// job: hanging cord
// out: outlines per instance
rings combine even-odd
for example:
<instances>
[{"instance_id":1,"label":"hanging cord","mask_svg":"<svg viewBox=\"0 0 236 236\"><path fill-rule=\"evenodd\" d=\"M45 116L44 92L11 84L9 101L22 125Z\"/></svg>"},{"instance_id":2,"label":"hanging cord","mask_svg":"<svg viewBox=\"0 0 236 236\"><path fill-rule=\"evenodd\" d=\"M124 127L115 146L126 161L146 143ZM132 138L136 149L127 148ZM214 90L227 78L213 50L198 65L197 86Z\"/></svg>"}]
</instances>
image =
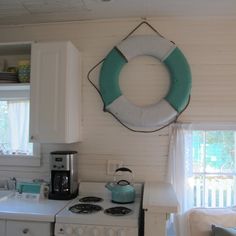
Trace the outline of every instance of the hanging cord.
<instances>
[{"instance_id":1,"label":"hanging cord","mask_svg":"<svg viewBox=\"0 0 236 236\"><path fill-rule=\"evenodd\" d=\"M161 37L164 38L164 36L163 36L150 24L146 21L143 21L133 29L124 39L121 40L124 41L125 40L129 37L139 28L143 25L145 24L146 25L153 31Z\"/></svg>"},{"instance_id":2,"label":"hanging cord","mask_svg":"<svg viewBox=\"0 0 236 236\"><path fill-rule=\"evenodd\" d=\"M90 78L90 74L102 63L104 62L105 58L104 58L100 61L94 66L90 69L87 75L87 78L88 80L91 84L96 90L100 96L102 100L104 106L103 111L105 111L105 103L103 99L102 95L100 91L92 81Z\"/></svg>"},{"instance_id":3,"label":"hanging cord","mask_svg":"<svg viewBox=\"0 0 236 236\"><path fill-rule=\"evenodd\" d=\"M127 126L112 113L105 108L105 103L103 99L102 95L100 91L92 81L90 78L91 73L102 63L104 62L105 58L104 58L100 61L90 69L87 75L87 79L96 90L100 96L103 103L103 111L106 112L107 112L113 116L118 122L131 131L135 132L144 133L151 133L156 132L165 128L171 124L174 123L176 123L179 116L185 111L188 106L190 102L190 95L187 104L183 110L177 115L175 119L171 121L167 124L155 130L149 131L143 131L135 130ZM122 41L126 40L129 37L139 28L144 24L151 28L151 29L161 37L164 38L157 30L146 21L142 21L139 25L134 28ZM171 42L174 44L175 44L172 40Z\"/></svg>"}]
</instances>

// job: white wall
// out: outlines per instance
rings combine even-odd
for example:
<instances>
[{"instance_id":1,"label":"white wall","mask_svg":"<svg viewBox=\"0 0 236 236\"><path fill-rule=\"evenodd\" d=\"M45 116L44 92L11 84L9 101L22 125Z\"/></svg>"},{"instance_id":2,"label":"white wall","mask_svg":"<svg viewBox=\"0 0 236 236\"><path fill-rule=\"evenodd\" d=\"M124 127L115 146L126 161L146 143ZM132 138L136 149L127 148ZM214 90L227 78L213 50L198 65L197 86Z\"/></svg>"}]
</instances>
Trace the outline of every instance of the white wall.
<instances>
[{"instance_id":1,"label":"white wall","mask_svg":"<svg viewBox=\"0 0 236 236\"><path fill-rule=\"evenodd\" d=\"M97 93L87 80L86 76L89 70L108 53L110 49L126 36L140 21L139 19L124 19L120 20L92 21L24 26L0 27L1 33L0 42L19 41L42 41L71 40L79 49L82 53L83 63L82 69L83 85L82 93L83 101L83 142L72 146L42 145L43 161L41 168L26 168L0 167L0 175L17 175L17 177L48 177L48 166L49 152L59 149L75 148L79 153L79 175L82 180L106 180L112 177L106 175L106 161L111 159L124 161L124 164L131 168L135 174L135 180L163 180L167 174L168 146L168 128L152 134L135 133L128 130L121 125L110 115L102 111L103 105ZM191 103L185 112L179 117L179 121L225 121L229 122L236 121L236 111L235 107L236 99L236 19L192 19L156 18L149 21L162 35L175 42L184 53L190 63L192 71L193 83ZM141 57L136 59L123 69L120 79L122 89L127 97L139 105L144 105L157 101L166 93L168 86L168 74L163 66L153 59L146 57ZM138 33L153 33L147 28L143 27ZM98 79L98 70L92 74L92 79Z\"/></svg>"}]
</instances>

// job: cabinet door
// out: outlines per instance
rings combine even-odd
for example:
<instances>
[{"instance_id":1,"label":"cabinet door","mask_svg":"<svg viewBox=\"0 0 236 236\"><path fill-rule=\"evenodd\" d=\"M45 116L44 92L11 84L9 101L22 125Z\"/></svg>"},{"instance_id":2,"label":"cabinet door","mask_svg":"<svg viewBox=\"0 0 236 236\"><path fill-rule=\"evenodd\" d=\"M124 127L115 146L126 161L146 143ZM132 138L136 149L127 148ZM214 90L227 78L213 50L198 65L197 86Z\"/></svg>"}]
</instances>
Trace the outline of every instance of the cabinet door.
<instances>
[{"instance_id":1,"label":"cabinet door","mask_svg":"<svg viewBox=\"0 0 236 236\"><path fill-rule=\"evenodd\" d=\"M6 236L24 236L22 235L29 236L52 236L52 228L51 223L39 222L31 222L17 221L13 221L9 220L8 222L7 220L6 232Z\"/></svg>"},{"instance_id":2,"label":"cabinet door","mask_svg":"<svg viewBox=\"0 0 236 236\"><path fill-rule=\"evenodd\" d=\"M80 79L78 75L79 61L79 57L77 49L69 42L51 42L47 43L36 43L32 45L31 60L31 93L30 97L31 101L30 110L30 136L32 142L51 143L66 143L79 141L79 129L78 125L79 113L77 104L79 103L77 93L79 93L80 87L79 85ZM70 91L71 87L78 90ZM76 117L71 122L71 118L72 116ZM70 127L73 122L74 128Z\"/></svg>"},{"instance_id":3,"label":"cabinet door","mask_svg":"<svg viewBox=\"0 0 236 236\"><path fill-rule=\"evenodd\" d=\"M144 235L147 236L157 236L155 235L162 236L167 236L166 226L167 218L167 214L165 213L149 213L148 211L146 212L145 213L145 224Z\"/></svg>"},{"instance_id":4,"label":"cabinet door","mask_svg":"<svg viewBox=\"0 0 236 236\"><path fill-rule=\"evenodd\" d=\"M0 234L1 236L5 236L5 232L6 222L5 220L0 220Z\"/></svg>"}]
</instances>

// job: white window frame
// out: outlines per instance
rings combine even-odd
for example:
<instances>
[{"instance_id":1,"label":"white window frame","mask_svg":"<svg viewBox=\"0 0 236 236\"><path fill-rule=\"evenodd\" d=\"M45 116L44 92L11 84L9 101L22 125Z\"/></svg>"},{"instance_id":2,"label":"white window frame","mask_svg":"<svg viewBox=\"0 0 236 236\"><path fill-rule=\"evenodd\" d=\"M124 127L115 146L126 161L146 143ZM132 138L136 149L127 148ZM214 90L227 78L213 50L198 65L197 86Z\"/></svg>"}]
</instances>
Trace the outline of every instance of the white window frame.
<instances>
[{"instance_id":1,"label":"white window frame","mask_svg":"<svg viewBox=\"0 0 236 236\"><path fill-rule=\"evenodd\" d=\"M41 159L40 154L40 144L33 143L33 155L0 155L0 165L9 166L30 166L35 167L40 166ZM13 98L16 99L29 99L30 97L30 85L28 84L0 84L0 100L5 100Z\"/></svg>"},{"instance_id":2,"label":"white window frame","mask_svg":"<svg viewBox=\"0 0 236 236\"><path fill-rule=\"evenodd\" d=\"M230 122L225 123L219 122L205 123L198 122L200 123L184 123L182 124L180 123L182 127L185 127L189 129L196 130L210 131L211 130L213 131L218 130L222 130L236 131L236 123L234 122L230 123Z\"/></svg>"}]
</instances>

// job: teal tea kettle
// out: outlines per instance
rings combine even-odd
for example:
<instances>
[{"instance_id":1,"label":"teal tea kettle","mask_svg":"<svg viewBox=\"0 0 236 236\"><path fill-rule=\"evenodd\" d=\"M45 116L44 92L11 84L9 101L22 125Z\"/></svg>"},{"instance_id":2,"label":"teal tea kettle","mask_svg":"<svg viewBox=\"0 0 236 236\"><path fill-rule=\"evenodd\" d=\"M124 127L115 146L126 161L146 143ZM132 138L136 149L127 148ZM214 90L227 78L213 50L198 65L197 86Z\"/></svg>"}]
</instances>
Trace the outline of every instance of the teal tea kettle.
<instances>
[{"instance_id":1,"label":"teal tea kettle","mask_svg":"<svg viewBox=\"0 0 236 236\"><path fill-rule=\"evenodd\" d=\"M129 181L125 180L118 180L120 181L116 182L116 176L117 172L121 171L124 172L130 172L133 180L133 174L131 170L125 167L117 168L114 174L114 182L109 182L104 186L107 188L111 191L112 195L112 202L117 203L127 204L128 203L133 203L135 200L135 189Z\"/></svg>"}]
</instances>

